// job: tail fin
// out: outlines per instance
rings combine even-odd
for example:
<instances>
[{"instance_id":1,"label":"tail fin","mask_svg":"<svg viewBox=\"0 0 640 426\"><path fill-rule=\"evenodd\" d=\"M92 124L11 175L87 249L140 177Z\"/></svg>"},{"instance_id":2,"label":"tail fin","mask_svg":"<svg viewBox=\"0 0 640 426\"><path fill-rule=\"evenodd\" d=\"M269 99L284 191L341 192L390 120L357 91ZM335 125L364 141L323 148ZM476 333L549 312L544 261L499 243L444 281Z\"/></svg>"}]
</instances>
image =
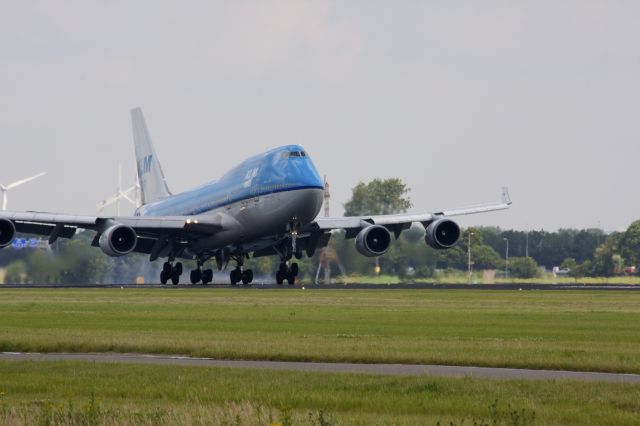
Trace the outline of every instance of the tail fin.
<instances>
[{"instance_id":1,"label":"tail fin","mask_svg":"<svg viewBox=\"0 0 640 426\"><path fill-rule=\"evenodd\" d=\"M142 200L142 205L154 202L171 195L166 183L164 175L153 146L142 112L141 108L134 108L131 112L138 176L141 188Z\"/></svg>"}]
</instances>

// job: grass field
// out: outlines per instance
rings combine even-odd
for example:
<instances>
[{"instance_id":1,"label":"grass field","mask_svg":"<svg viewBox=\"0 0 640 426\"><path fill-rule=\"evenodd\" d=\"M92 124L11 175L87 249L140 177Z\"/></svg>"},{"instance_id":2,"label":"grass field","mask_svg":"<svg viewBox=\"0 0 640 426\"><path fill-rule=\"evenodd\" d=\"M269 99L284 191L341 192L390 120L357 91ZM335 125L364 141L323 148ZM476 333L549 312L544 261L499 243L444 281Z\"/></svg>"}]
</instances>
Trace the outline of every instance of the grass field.
<instances>
[{"instance_id":1,"label":"grass field","mask_svg":"<svg viewBox=\"0 0 640 426\"><path fill-rule=\"evenodd\" d=\"M636 424L640 415L640 386L603 383L536 381L504 381L418 377L392 377L210 368L74 362L0 362L0 424L159 424L266 425L270 424L315 425L450 424L454 425L597 424Z\"/></svg>"},{"instance_id":2,"label":"grass field","mask_svg":"<svg viewBox=\"0 0 640 426\"><path fill-rule=\"evenodd\" d=\"M308 290L292 289L273 291L246 289L150 289L35 289L1 290L0 298L0 351L73 351L166 353L232 359L423 363L540 368L640 373L640 292L568 292L349 290Z\"/></svg>"}]
</instances>

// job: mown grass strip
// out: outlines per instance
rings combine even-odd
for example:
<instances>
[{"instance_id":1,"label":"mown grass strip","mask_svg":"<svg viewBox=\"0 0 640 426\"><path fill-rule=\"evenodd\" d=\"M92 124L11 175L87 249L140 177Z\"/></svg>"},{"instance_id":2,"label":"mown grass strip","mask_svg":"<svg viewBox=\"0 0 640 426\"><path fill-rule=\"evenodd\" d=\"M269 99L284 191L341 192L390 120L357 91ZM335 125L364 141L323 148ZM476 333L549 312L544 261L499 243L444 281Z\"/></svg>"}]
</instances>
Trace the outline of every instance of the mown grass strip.
<instances>
[{"instance_id":1,"label":"mown grass strip","mask_svg":"<svg viewBox=\"0 0 640 426\"><path fill-rule=\"evenodd\" d=\"M169 291L145 289L27 289L0 291L0 351L99 352L103 351L173 354L234 359L444 364L640 373L640 294L633 292L558 292L362 290L283 290L274 292L253 290L199 290Z\"/></svg>"}]
</instances>

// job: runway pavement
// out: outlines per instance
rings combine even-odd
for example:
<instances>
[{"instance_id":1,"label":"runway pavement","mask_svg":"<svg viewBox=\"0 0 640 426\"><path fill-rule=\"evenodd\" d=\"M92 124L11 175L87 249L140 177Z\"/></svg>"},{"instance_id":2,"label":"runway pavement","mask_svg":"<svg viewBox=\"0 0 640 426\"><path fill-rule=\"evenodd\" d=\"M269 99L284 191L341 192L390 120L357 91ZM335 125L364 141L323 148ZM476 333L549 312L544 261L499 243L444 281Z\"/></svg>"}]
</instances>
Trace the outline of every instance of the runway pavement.
<instances>
[{"instance_id":1,"label":"runway pavement","mask_svg":"<svg viewBox=\"0 0 640 426\"><path fill-rule=\"evenodd\" d=\"M640 384L640 375L610 373L520 369L459 366L391 364L363 364L341 363L301 362L223 360L177 356L135 354L69 353L30 353L2 352L0 356L0 361L76 361L170 365L260 369L314 372L372 374L394 376L425 376L470 377L507 380L521 379L528 380L561 380L594 381Z\"/></svg>"},{"instance_id":2,"label":"runway pavement","mask_svg":"<svg viewBox=\"0 0 640 426\"><path fill-rule=\"evenodd\" d=\"M0 284L0 289L67 288L130 288L153 289L200 289L204 290L226 288L272 290L295 289L318 290L330 290L341 289L356 290L360 289L365 290L495 290L522 291L640 291L640 285L614 284L549 284L545 283L535 284L378 284L360 283L354 284L308 285L304 284L295 286L279 285L268 283L256 283L249 285L241 285L233 286L226 284L193 285L189 284L170 285L152 284L134 284L130 283L116 284Z\"/></svg>"}]
</instances>

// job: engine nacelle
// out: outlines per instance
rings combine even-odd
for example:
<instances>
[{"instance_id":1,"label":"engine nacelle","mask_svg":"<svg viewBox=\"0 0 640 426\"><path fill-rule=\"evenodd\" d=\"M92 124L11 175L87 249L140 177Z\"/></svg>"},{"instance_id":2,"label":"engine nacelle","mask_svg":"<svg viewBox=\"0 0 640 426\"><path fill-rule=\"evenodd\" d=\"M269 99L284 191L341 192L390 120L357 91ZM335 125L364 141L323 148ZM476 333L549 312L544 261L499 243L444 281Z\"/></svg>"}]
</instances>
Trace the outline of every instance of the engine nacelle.
<instances>
[{"instance_id":1,"label":"engine nacelle","mask_svg":"<svg viewBox=\"0 0 640 426\"><path fill-rule=\"evenodd\" d=\"M106 230L99 238L99 246L104 253L113 257L117 257L129 254L135 249L137 242L137 235L134 229L125 225L114 225Z\"/></svg>"},{"instance_id":2,"label":"engine nacelle","mask_svg":"<svg viewBox=\"0 0 640 426\"><path fill-rule=\"evenodd\" d=\"M369 257L374 257L383 255L388 251L391 241L391 237L389 232L385 227L378 225L372 225L361 230L356 237L356 248L360 254Z\"/></svg>"},{"instance_id":3,"label":"engine nacelle","mask_svg":"<svg viewBox=\"0 0 640 426\"><path fill-rule=\"evenodd\" d=\"M433 222L426 228L425 239L426 243L431 247L435 249L447 249L453 247L457 242L460 236L460 228L454 221L442 218Z\"/></svg>"},{"instance_id":4,"label":"engine nacelle","mask_svg":"<svg viewBox=\"0 0 640 426\"><path fill-rule=\"evenodd\" d=\"M12 221L4 218L0 218L0 249L9 246L12 242L15 236L16 232L15 226Z\"/></svg>"}]
</instances>

